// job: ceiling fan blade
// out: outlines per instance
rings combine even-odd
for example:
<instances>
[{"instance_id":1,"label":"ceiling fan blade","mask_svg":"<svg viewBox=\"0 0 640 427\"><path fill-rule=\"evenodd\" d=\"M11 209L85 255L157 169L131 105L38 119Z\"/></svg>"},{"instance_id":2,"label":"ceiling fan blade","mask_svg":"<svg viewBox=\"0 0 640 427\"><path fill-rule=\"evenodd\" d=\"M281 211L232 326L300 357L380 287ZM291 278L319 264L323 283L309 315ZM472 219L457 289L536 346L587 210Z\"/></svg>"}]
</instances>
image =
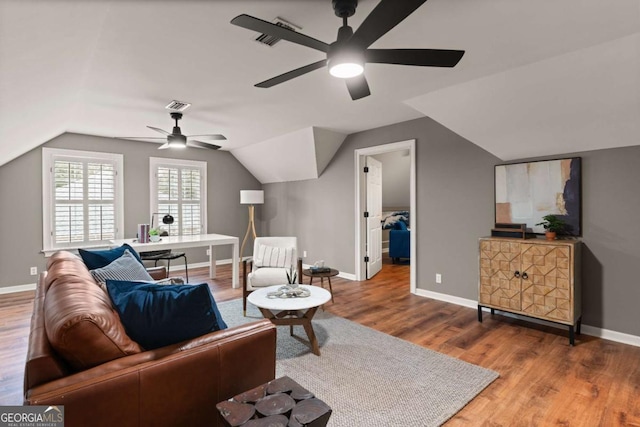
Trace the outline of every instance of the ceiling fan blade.
<instances>
[{"instance_id":1,"label":"ceiling fan blade","mask_svg":"<svg viewBox=\"0 0 640 427\"><path fill-rule=\"evenodd\" d=\"M305 74L307 73L326 66L327 60L323 58L323 60L307 65L275 77L262 82L255 85L257 87L264 88L268 88L287 81Z\"/></svg>"},{"instance_id":2,"label":"ceiling fan blade","mask_svg":"<svg viewBox=\"0 0 640 427\"><path fill-rule=\"evenodd\" d=\"M155 127L149 126L146 127L162 134L166 135L170 135L171 134L166 131Z\"/></svg>"},{"instance_id":3,"label":"ceiling fan blade","mask_svg":"<svg viewBox=\"0 0 640 427\"><path fill-rule=\"evenodd\" d=\"M466 51L458 50L428 49L367 49L365 52L365 59L367 63L381 63L420 66L447 67L454 67L460 60Z\"/></svg>"},{"instance_id":4,"label":"ceiling fan blade","mask_svg":"<svg viewBox=\"0 0 640 427\"><path fill-rule=\"evenodd\" d=\"M221 146L200 141L193 140L187 142L187 146L210 149L217 150L221 148Z\"/></svg>"},{"instance_id":5,"label":"ceiling fan blade","mask_svg":"<svg viewBox=\"0 0 640 427\"><path fill-rule=\"evenodd\" d=\"M231 22L232 24L261 33L267 34L279 38L327 53L330 46L328 44L303 34L245 14L243 14L234 18Z\"/></svg>"},{"instance_id":6,"label":"ceiling fan blade","mask_svg":"<svg viewBox=\"0 0 640 427\"><path fill-rule=\"evenodd\" d=\"M169 143L166 143L164 144L159 147L157 148L161 150L165 149L168 149L169 147Z\"/></svg>"},{"instance_id":7,"label":"ceiling fan blade","mask_svg":"<svg viewBox=\"0 0 640 427\"><path fill-rule=\"evenodd\" d=\"M356 77L345 79L349 92L351 96L352 100L357 100L365 97L370 95L370 90L364 74Z\"/></svg>"},{"instance_id":8,"label":"ceiling fan blade","mask_svg":"<svg viewBox=\"0 0 640 427\"><path fill-rule=\"evenodd\" d=\"M223 135L219 134L209 134L205 135L188 135L187 138L194 138L196 137L201 138L205 138L213 140L224 140L228 139Z\"/></svg>"},{"instance_id":9,"label":"ceiling fan blade","mask_svg":"<svg viewBox=\"0 0 640 427\"><path fill-rule=\"evenodd\" d=\"M377 40L401 22L423 4L427 0L404 0L400 1L394 0L382 0L365 19L348 42L362 49L366 49Z\"/></svg>"},{"instance_id":10,"label":"ceiling fan blade","mask_svg":"<svg viewBox=\"0 0 640 427\"><path fill-rule=\"evenodd\" d=\"M166 137L114 137L120 139L139 140L166 140Z\"/></svg>"}]
</instances>

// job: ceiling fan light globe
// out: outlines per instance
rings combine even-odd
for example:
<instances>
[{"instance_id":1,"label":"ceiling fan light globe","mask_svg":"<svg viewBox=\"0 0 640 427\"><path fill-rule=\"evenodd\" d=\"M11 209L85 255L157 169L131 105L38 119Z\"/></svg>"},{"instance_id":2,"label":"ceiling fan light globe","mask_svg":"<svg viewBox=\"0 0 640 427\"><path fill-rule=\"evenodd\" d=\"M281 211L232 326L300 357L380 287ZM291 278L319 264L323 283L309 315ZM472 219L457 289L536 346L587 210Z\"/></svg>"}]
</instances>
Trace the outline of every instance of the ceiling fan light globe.
<instances>
[{"instance_id":1,"label":"ceiling fan light globe","mask_svg":"<svg viewBox=\"0 0 640 427\"><path fill-rule=\"evenodd\" d=\"M360 75L363 73L364 69L363 65L358 63L352 62L345 62L332 65L329 69L330 74L335 77L346 79L347 78L352 78Z\"/></svg>"},{"instance_id":2,"label":"ceiling fan light globe","mask_svg":"<svg viewBox=\"0 0 640 427\"><path fill-rule=\"evenodd\" d=\"M169 141L168 143L168 147L174 149L185 149L186 147L186 143L183 142L178 140L173 140L175 141Z\"/></svg>"}]
</instances>

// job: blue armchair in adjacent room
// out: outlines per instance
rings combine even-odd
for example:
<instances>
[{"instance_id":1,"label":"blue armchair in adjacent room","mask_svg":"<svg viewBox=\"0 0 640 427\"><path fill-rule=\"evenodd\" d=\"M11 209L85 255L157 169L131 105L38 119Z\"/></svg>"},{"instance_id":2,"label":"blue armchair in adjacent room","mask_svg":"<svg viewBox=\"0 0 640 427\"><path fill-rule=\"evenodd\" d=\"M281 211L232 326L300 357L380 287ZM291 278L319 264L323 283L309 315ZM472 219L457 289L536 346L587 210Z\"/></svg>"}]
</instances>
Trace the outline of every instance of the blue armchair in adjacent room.
<instances>
[{"instance_id":1,"label":"blue armchair in adjacent room","mask_svg":"<svg viewBox=\"0 0 640 427\"><path fill-rule=\"evenodd\" d=\"M392 228L389 233L389 255L393 263L394 263L401 258L410 258L410 230L407 229L406 225L402 220L395 223L393 230Z\"/></svg>"}]
</instances>

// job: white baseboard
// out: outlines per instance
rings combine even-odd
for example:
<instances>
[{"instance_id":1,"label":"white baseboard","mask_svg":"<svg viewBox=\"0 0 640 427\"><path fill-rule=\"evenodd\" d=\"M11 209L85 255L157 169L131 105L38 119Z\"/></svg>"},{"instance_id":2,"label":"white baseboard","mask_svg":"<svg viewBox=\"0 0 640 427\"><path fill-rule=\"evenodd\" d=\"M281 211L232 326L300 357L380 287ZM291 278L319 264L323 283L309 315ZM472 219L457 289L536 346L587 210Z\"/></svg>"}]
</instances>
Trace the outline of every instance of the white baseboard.
<instances>
[{"instance_id":1,"label":"white baseboard","mask_svg":"<svg viewBox=\"0 0 640 427\"><path fill-rule=\"evenodd\" d=\"M613 341L640 347L640 337L633 335L619 332L611 330L594 327L587 325L582 325L581 330L584 334L601 338Z\"/></svg>"},{"instance_id":2,"label":"white baseboard","mask_svg":"<svg viewBox=\"0 0 640 427\"><path fill-rule=\"evenodd\" d=\"M19 285L14 286L4 287L0 287L0 295L7 294L22 292L27 291L31 291L36 289L36 283L29 284ZM200 263L196 263L188 264L188 269L194 268L209 267L209 262L202 262ZM184 271L184 264L177 263L176 265L171 266L170 271L173 272L180 271ZM232 259L222 259L216 261L216 265L224 265L232 263Z\"/></svg>"},{"instance_id":3,"label":"white baseboard","mask_svg":"<svg viewBox=\"0 0 640 427\"><path fill-rule=\"evenodd\" d=\"M583 324L581 324L581 331L583 334L635 346L640 347L640 336L633 335ZM477 309L478 304L477 301L421 289L416 289L415 295L429 298L454 304L470 308ZM559 324L524 316L520 316L516 314L500 311L501 315L557 328L564 329L567 327L559 325ZM483 311L490 311L490 308L483 307Z\"/></svg>"},{"instance_id":4,"label":"white baseboard","mask_svg":"<svg viewBox=\"0 0 640 427\"><path fill-rule=\"evenodd\" d=\"M583 324L581 327L581 332L587 335L635 346L640 348L640 336L633 335ZM416 289L416 295L450 303L470 308L477 309L477 301L422 289ZM0 295L35 290L36 283L4 287L0 287ZM564 328L557 324L534 318L520 316L506 312L499 312L502 314L509 317L520 319L548 326L559 328ZM340 272L337 276L345 279L355 281L355 274ZM188 268L192 268L209 267L209 262L188 264ZM232 259L216 260L216 265L223 265L232 263ZM184 265L179 265L171 268L171 272L184 270ZM303 268L309 268L310 265L303 264ZM483 311L490 311L490 308L484 308Z\"/></svg>"},{"instance_id":5,"label":"white baseboard","mask_svg":"<svg viewBox=\"0 0 640 427\"><path fill-rule=\"evenodd\" d=\"M196 268L209 267L209 261L197 263L191 263L187 264L188 269ZM172 272L181 271L185 271L184 263L177 262L176 264L171 266L170 271ZM216 266L231 264L233 259L222 259L220 260L216 260Z\"/></svg>"},{"instance_id":6,"label":"white baseboard","mask_svg":"<svg viewBox=\"0 0 640 427\"><path fill-rule=\"evenodd\" d=\"M336 276L338 277L353 281L356 281L355 274L348 273L339 271L339 274ZM312 265L303 263L302 266L303 269L307 269L311 267L312 267Z\"/></svg>"},{"instance_id":7,"label":"white baseboard","mask_svg":"<svg viewBox=\"0 0 640 427\"><path fill-rule=\"evenodd\" d=\"M348 280L355 281L356 279L356 278L355 274L340 272L337 277L343 278Z\"/></svg>"},{"instance_id":8,"label":"white baseboard","mask_svg":"<svg viewBox=\"0 0 640 427\"><path fill-rule=\"evenodd\" d=\"M5 287L0 287L0 295L5 294L15 293L35 290L36 288L36 283L31 283L33 284L28 284L20 285Z\"/></svg>"}]
</instances>

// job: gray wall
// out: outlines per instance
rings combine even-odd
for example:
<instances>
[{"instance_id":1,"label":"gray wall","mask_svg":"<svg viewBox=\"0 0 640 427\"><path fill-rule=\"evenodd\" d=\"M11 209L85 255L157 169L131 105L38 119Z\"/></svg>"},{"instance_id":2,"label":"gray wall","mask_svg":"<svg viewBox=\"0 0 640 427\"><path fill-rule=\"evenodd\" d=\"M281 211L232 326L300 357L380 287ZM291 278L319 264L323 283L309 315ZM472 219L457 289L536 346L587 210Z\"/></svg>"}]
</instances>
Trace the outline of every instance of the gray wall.
<instances>
[{"instance_id":1,"label":"gray wall","mask_svg":"<svg viewBox=\"0 0 640 427\"><path fill-rule=\"evenodd\" d=\"M354 149L415 138L417 161L417 260L412 261L417 271L417 287L473 300L477 298L478 264L477 237L488 235L494 223L493 165L503 162L428 118L424 118L350 135L322 176L316 180L266 185L265 189L266 199L265 232L271 235L298 235L302 250L308 250L307 264L320 259L345 272L354 273L354 186ZM638 268L640 262L640 227L638 219L640 208L640 146L569 154L561 157L582 156L582 177L583 257L582 262L583 324L640 336L640 322L637 315L640 287ZM433 282L435 273L443 274L443 283L438 285Z\"/></svg>"},{"instance_id":2,"label":"gray wall","mask_svg":"<svg viewBox=\"0 0 640 427\"><path fill-rule=\"evenodd\" d=\"M265 231L268 235L298 235L300 250L308 250L307 264L322 259L331 266L348 273L355 273L355 186L354 153L356 149L412 139L416 139L417 207L416 217L419 234L417 242L417 260L413 261L417 274L417 287L472 299L477 297L477 239L488 234L493 224L493 165L500 160L427 117L350 135L320 178L313 180L265 185L266 208L264 213ZM443 284L435 285L435 273L443 274Z\"/></svg>"},{"instance_id":3,"label":"gray wall","mask_svg":"<svg viewBox=\"0 0 640 427\"><path fill-rule=\"evenodd\" d=\"M407 150L402 150L383 154L375 155L373 157L382 163L382 201L383 211L387 208L408 208L410 205L410 157Z\"/></svg>"},{"instance_id":4,"label":"gray wall","mask_svg":"<svg viewBox=\"0 0 640 427\"><path fill-rule=\"evenodd\" d=\"M42 145L48 147L119 153L124 154L124 169L125 237L135 236L137 223L149 222L149 157L163 157L207 161L207 216L208 232L238 236L241 240L245 233L248 219L247 208L239 203L240 189L261 189L261 185L229 152L197 149L190 149L182 151L168 150L157 150L158 145L146 142L128 141L76 134L64 134ZM46 259L40 252L42 248L42 151L40 147L0 167L0 195L3 201L0 207L0 244L2 256L0 256L0 287L28 284L36 282L36 277L29 275L29 268L37 265L39 272L46 268ZM208 261L205 248L186 250L189 263ZM216 252L218 260L231 258L231 250L221 246ZM259 222L257 228L262 229Z\"/></svg>"},{"instance_id":5,"label":"gray wall","mask_svg":"<svg viewBox=\"0 0 640 427\"><path fill-rule=\"evenodd\" d=\"M640 279L638 274L640 263L640 224L638 220L640 209L640 146L566 154L560 157L571 157L578 156L582 158L582 280L583 302L583 324L640 336L640 322L637 314L640 297ZM553 158L546 157L526 160L535 160Z\"/></svg>"},{"instance_id":6,"label":"gray wall","mask_svg":"<svg viewBox=\"0 0 640 427\"><path fill-rule=\"evenodd\" d=\"M418 288L430 290L473 300L477 298L477 237L488 235L493 223L493 165L503 162L428 118L423 118L350 135L321 177L315 180L265 185L265 205L257 207L259 235L298 235L301 250L308 250L307 264L320 259L344 272L354 273L355 260L354 213L355 206L354 149L416 138L418 227L416 268ZM640 263L640 228L637 219L640 208L640 146L570 154L582 157L583 219L583 324L640 336L640 323L636 315L640 292L637 267ZM137 223L148 216L148 157L168 155L208 161L209 231L244 237L247 219L246 207L239 205L239 189L260 189L259 183L228 153L189 150L182 153L163 153L146 143L67 134L53 140L46 146L124 153L125 157L125 226L127 235L133 235ZM44 267L45 259L39 252L42 247L41 149L36 149L0 167L0 214L3 219L0 223L0 287L35 282L28 272L30 266ZM192 262L205 261L204 249L189 257ZM443 284L434 283L435 272L443 275Z\"/></svg>"}]
</instances>

